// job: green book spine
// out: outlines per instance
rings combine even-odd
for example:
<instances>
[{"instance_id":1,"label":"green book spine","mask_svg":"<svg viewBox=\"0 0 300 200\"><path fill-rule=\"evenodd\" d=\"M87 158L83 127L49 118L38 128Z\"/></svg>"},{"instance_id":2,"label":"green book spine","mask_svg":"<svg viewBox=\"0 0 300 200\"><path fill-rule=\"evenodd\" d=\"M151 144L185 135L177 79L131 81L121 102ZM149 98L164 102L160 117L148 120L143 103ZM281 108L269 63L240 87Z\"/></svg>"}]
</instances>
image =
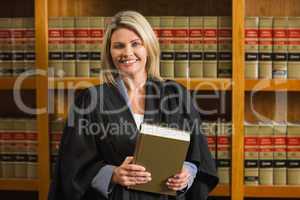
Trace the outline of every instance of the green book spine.
<instances>
[{"instance_id":1,"label":"green book spine","mask_svg":"<svg viewBox=\"0 0 300 200\"><path fill-rule=\"evenodd\" d=\"M24 29L25 47L25 51L24 55L25 65L26 71L31 71L32 73L35 69L35 35L34 22L34 18L24 18L24 25L25 31Z\"/></svg>"},{"instance_id":2,"label":"green book spine","mask_svg":"<svg viewBox=\"0 0 300 200\"><path fill-rule=\"evenodd\" d=\"M287 184L290 185L300 185L300 125L298 124L290 124L288 125L287 136Z\"/></svg>"},{"instance_id":3,"label":"green book spine","mask_svg":"<svg viewBox=\"0 0 300 200\"><path fill-rule=\"evenodd\" d=\"M27 178L30 179L36 179L38 176L38 171L37 173L38 167L37 161L38 159L38 148L37 129L37 123L36 119L28 119L26 123L26 130L27 152L28 161L27 168Z\"/></svg>"},{"instance_id":4,"label":"green book spine","mask_svg":"<svg viewBox=\"0 0 300 200\"><path fill-rule=\"evenodd\" d=\"M245 20L245 79L258 79L258 30L259 18L257 17L246 17Z\"/></svg>"},{"instance_id":5,"label":"green book spine","mask_svg":"<svg viewBox=\"0 0 300 200\"><path fill-rule=\"evenodd\" d=\"M231 78L232 74L232 22L231 17L225 16L221 16L219 17L218 18L218 77L223 78Z\"/></svg>"},{"instance_id":6,"label":"green book spine","mask_svg":"<svg viewBox=\"0 0 300 200\"><path fill-rule=\"evenodd\" d=\"M272 75L274 79L276 79L285 78L287 73L288 53L288 17L274 17L273 22L273 60L274 58L273 64Z\"/></svg>"},{"instance_id":7,"label":"green book spine","mask_svg":"<svg viewBox=\"0 0 300 200\"><path fill-rule=\"evenodd\" d=\"M203 77L208 78L217 78L217 42L218 22L218 18L216 17L204 17L203 20L204 33L203 44L204 57L203 66Z\"/></svg>"},{"instance_id":8,"label":"green book spine","mask_svg":"<svg viewBox=\"0 0 300 200\"><path fill-rule=\"evenodd\" d=\"M300 17L289 17L288 22L289 25L288 32L289 43L288 48L288 70L287 68L288 74L288 78L291 79L300 79Z\"/></svg>"},{"instance_id":9,"label":"green book spine","mask_svg":"<svg viewBox=\"0 0 300 200\"><path fill-rule=\"evenodd\" d=\"M273 38L273 29L272 31L273 23L273 17L260 17L259 22L259 73L259 78L262 79L272 79L272 60Z\"/></svg>"},{"instance_id":10,"label":"green book spine","mask_svg":"<svg viewBox=\"0 0 300 200\"><path fill-rule=\"evenodd\" d=\"M0 67L0 76L2 76L7 77L12 76L12 48L11 41L12 43L11 32L11 23L12 19L10 18L0 18L0 54L1 58Z\"/></svg>"},{"instance_id":11,"label":"green book spine","mask_svg":"<svg viewBox=\"0 0 300 200\"><path fill-rule=\"evenodd\" d=\"M191 17L189 17L189 76L192 78L199 78L203 77L203 17L195 16Z\"/></svg>"},{"instance_id":12,"label":"green book spine","mask_svg":"<svg viewBox=\"0 0 300 200\"><path fill-rule=\"evenodd\" d=\"M7 119L1 119L0 121L2 125L0 125L2 129L2 134L1 132L2 137L1 150L1 160L0 160L2 164L2 176L4 179L15 178L15 156L14 152L15 150L14 146L13 133L13 119L5 118Z\"/></svg>"}]
</instances>

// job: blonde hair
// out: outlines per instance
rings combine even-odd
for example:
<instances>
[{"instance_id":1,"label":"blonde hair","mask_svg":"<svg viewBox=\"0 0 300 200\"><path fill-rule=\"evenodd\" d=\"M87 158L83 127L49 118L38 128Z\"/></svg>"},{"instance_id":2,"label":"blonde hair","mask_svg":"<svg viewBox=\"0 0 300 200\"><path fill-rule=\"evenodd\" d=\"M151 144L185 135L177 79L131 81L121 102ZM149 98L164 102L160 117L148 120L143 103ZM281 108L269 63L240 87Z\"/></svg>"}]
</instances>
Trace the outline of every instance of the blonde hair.
<instances>
[{"instance_id":1,"label":"blonde hair","mask_svg":"<svg viewBox=\"0 0 300 200\"><path fill-rule=\"evenodd\" d=\"M111 18L111 22L107 26L104 38L101 59L101 65L104 72L103 77L104 82L113 84L117 83L115 81L116 74L115 76L112 72L117 70L113 63L112 58L110 52L111 42L111 38L114 31L120 28L127 28L134 31L142 40L147 52L147 57L146 68L147 76L154 78L161 79L159 73L159 62L160 52L158 40L150 25L143 15L137 12L133 11L121 11Z\"/></svg>"}]
</instances>

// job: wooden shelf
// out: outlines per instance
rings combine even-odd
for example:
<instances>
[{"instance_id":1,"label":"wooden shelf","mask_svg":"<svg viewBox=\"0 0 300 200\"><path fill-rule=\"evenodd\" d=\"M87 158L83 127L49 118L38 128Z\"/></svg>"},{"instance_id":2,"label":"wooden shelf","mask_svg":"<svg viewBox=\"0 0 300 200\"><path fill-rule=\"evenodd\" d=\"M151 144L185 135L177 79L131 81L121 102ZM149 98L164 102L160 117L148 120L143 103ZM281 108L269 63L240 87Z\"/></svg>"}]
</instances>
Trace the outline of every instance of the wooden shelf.
<instances>
[{"instance_id":1,"label":"wooden shelf","mask_svg":"<svg viewBox=\"0 0 300 200\"><path fill-rule=\"evenodd\" d=\"M261 79L263 80L245 80L245 90L248 91L254 91L252 90L261 91L300 91L300 80L279 80L281 79L275 80L277 79L269 80L265 80Z\"/></svg>"},{"instance_id":2,"label":"wooden shelf","mask_svg":"<svg viewBox=\"0 0 300 200\"><path fill-rule=\"evenodd\" d=\"M38 191L39 189L39 181L37 180L30 180L14 179L8 180L10 179L0 179L0 190L13 191Z\"/></svg>"},{"instance_id":3,"label":"wooden shelf","mask_svg":"<svg viewBox=\"0 0 300 200\"><path fill-rule=\"evenodd\" d=\"M212 192L211 191L209 195L212 196L230 196L230 186L227 184L220 184L218 185L217 186Z\"/></svg>"},{"instance_id":4,"label":"wooden shelf","mask_svg":"<svg viewBox=\"0 0 300 200\"><path fill-rule=\"evenodd\" d=\"M290 186L245 186L245 197L268 197L273 198L271 197L278 198L299 198L300 196L300 186L292 186L288 185Z\"/></svg>"},{"instance_id":5,"label":"wooden shelf","mask_svg":"<svg viewBox=\"0 0 300 200\"><path fill-rule=\"evenodd\" d=\"M18 86L17 88L24 89L32 89L32 90L36 88L36 79L33 77L27 78L23 80L16 77L1 77L0 80L0 90L13 90L17 81L20 81L21 84L19 88Z\"/></svg>"},{"instance_id":6,"label":"wooden shelf","mask_svg":"<svg viewBox=\"0 0 300 200\"><path fill-rule=\"evenodd\" d=\"M175 81L184 85L187 89L194 90L231 90L231 79L196 79L192 78L190 79L180 78L176 78ZM97 78L49 78L49 88L52 89L81 89L89 87L95 85L101 84L101 79Z\"/></svg>"}]
</instances>

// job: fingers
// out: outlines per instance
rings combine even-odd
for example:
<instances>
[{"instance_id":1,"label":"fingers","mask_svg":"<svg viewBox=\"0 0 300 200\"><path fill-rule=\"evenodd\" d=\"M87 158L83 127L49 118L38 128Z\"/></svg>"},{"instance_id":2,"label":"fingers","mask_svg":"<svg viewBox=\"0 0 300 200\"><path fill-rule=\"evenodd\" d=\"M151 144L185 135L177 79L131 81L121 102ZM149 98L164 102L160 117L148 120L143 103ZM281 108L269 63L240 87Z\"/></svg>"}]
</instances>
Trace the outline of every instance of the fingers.
<instances>
[{"instance_id":1,"label":"fingers","mask_svg":"<svg viewBox=\"0 0 300 200\"><path fill-rule=\"evenodd\" d=\"M182 173L177 174L173 177L169 178L166 184L169 189L177 191L177 190L181 190L185 188L186 187L187 187L188 182L190 175L188 172L184 171L180 172Z\"/></svg>"},{"instance_id":2,"label":"fingers","mask_svg":"<svg viewBox=\"0 0 300 200\"><path fill-rule=\"evenodd\" d=\"M129 156L127 157L126 157L122 164L129 164L133 161L134 157L130 156Z\"/></svg>"}]
</instances>

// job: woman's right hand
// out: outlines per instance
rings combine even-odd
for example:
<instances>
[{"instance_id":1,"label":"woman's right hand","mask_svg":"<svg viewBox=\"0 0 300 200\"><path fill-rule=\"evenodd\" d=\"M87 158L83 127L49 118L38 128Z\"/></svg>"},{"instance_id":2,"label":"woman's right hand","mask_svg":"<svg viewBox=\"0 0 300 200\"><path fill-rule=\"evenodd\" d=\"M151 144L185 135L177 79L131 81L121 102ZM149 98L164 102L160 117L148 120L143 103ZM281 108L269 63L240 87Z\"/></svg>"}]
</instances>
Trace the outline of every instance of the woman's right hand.
<instances>
[{"instance_id":1,"label":"woman's right hand","mask_svg":"<svg viewBox=\"0 0 300 200\"><path fill-rule=\"evenodd\" d=\"M112 179L113 183L119 184L123 186L132 186L138 184L143 184L148 182L151 181L151 174L148 172L146 170L143 166L134 164L131 164L133 160L133 157L126 157L126 158L120 166L115 168L113 172Z\"/></svg>"}]
</instances>

